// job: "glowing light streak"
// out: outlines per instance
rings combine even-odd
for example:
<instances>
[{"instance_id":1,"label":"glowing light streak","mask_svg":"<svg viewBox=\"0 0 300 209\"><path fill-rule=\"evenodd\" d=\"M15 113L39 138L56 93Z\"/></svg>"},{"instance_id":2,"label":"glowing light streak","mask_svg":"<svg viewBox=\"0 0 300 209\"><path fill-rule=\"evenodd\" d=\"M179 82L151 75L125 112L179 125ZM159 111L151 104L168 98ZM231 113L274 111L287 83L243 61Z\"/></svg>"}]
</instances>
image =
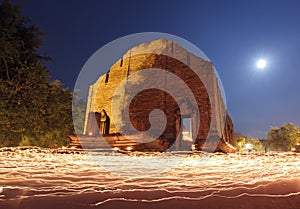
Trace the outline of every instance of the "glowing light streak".
<instances>
[{"instance_id":1,"label":"glowing light streak","mask_svg":"<svg viewBox=\"0 0 300 209\"><path fill-rule=\"evenodd\" d=\"M176 153L130 156L117 153L94 153L104 160L101 166L93 162L84 154L78 154L74 151L69 154L61 154L48 149L2 151L0 150L0 201L15 200L29 198L32 193L37 197L50 197L76 195L85 193L120 194L114 198L105 198L94 205L99 205L114 201L143 202L154 202L167 201L175 199L190 200L200 200L217 197L229 199L233 199L245 196L254 197L283 198L300 196L300 155L295 153L270 153L266 155L256 155L252 154L244 155L233 154L229 155L203 154L183 155ZM132 198L122 195L134 192L156 192L155 198L142 198ZM277 191L270 189L276 185L287 185L284 191ZM16 196L12 197L4 196L10 189L18 191ZM156 175L160 168L169 166L173 166L170 170L163 170L160 175ZM173 162L178 162L178 158L181 162L174 166ZM262 193L262 191L273 191L270 193ZM107 170L113 166L114 170Z\"/></svg>"}]
</instances>

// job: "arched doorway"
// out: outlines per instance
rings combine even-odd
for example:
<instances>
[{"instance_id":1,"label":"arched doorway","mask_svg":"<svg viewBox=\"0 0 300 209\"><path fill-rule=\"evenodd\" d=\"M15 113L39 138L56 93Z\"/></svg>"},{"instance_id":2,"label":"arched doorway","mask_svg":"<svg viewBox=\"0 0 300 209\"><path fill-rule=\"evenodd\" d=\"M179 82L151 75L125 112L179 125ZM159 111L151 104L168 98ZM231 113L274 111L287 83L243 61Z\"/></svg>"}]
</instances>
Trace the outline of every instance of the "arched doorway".
<instances>
[{"instance_id":1,"label":"arched doorway","mask_svg":"<svg viewBox=\"0 0 300 209\"><path fill-rule=\"evenodd\" d=\"M175 143L176 143L176 150L190 150L198 134L198 130L197 129L199 121L199 117L195 110L194 109L192 104L187 100L185 99L180 102L180 111L178 108L175 112L176 118L176 129L177 133L179 133L178 137Z\"/></svg>"},{"instance_id":2,"label":"arched doorway","mask_svg":"<svg viewBox=\"0 0 300 209\"><path fill-rule=\"evenodd\" d=\"M91 136L93 135L97 135L102 134L100 135L105 135L109 134L110 120L110 119L105 110L103 109L100 113L98 112L90 112L88 115L88 119L86 133L87 134Z\"/></svg>"},{"instance_id":3,"label":"arched doorway","mask_svg":"<svg viewBox=\"0 0 300 209\"><path fill-rule=\"evenodd\" d=\"M110 119L106 112L104 111L106 110L102 110L99 114L98 116L98 120L96 120L100 122L98 122L99 128L99 134L104 135L110 134L109 133Z\"/></svg>"}]
</instances>

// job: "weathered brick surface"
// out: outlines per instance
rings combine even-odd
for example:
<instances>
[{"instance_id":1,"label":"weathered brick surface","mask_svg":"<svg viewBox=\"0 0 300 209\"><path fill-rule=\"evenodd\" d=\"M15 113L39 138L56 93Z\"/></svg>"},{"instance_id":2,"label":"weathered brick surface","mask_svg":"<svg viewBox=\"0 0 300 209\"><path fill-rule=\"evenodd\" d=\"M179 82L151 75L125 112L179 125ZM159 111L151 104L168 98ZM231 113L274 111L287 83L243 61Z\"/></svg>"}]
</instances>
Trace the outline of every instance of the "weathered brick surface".
<instances>
[{"instance_id":1,"label":"weathered brick surface","mask_svg":"<svg viewBox=\"0 0 300 209\"><path fill-rule=\"evenodd\" d=\"M166 128L163 132L161 138L170 142L174 142L180 134L180 118L185 117L191 117L193 133L197 133L194 137L200 148L211 146L210 144L204 144L206 139L213 136L217 136L222 137L223 141L234 144L233 137L233 124L227 113L219 87L213 64L198 57L190 53L177 44L167 40L158 40L140 45L131 49L119 60L111 67L108 73L100 77L96 83L90 86L85 130L85 134L92 133L97 135L97 130L95 130L95 119L87 116L91 113L100 112L104 110L110 118L109 134L117 133L128 134L135 133L134 130L145 131L150 128L149 115L152 110L159 109L165 113L167 119ZM186 95L180 95L182 86L178 85L178 83L167 80L167 76L156 74L150 78L138 73L147 68L161 69L178 77L186 84L192 93L196 103L191 100L186 99ZM149 82L152 78L166 89L174 89L178 92L175 96L179 104L175 101L174 96L162 90L152 88L153 82ZM119 119L122 124L121 131L116 126L117 122L113 120L112 115L113 111L119 112ZM129 108L130 123L124 120L122 110ZM144 88L144 90L135 95L130 95L139 88ZM122 81L124 85L116 95L116 89L120 86ZM162 124L158 121L152 126L157 126L157 131ZM112 107L112 99L117 101ZM132 101L127 100L131 96L133 97ZM198 130L195 130L198 124L200 124ZM198 107L199 112L195 111Z\"/></svg>"}]
</instances>

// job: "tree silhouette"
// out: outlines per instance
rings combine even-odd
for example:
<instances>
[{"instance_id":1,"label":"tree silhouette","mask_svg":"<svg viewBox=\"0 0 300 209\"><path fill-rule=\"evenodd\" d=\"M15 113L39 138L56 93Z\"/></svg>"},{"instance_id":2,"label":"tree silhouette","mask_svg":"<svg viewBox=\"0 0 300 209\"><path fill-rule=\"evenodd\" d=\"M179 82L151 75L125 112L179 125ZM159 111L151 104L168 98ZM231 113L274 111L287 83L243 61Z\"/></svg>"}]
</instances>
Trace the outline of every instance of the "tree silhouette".
<instances>
[{"instance_id":1,"label":"tree silhouette","mask_svg":"<svg viewBox=\"0 0 300 209\"><path fill-rule=\"evenodd\" d=\"M71 109L72 93L62 87L61 83L58 81L51 82L48 71L44 64L51 58L39 55L38 50L42 43L41 37L45 34L36 26L31 23L30 19L21 15L21 7L17 5L13 5L9 0L0 2L0 99L0 146L6 146L29 145L35 145L51 147L56 147L66 143L68 135L73 132L72 125Z\"/></svg>"}]
</instances>

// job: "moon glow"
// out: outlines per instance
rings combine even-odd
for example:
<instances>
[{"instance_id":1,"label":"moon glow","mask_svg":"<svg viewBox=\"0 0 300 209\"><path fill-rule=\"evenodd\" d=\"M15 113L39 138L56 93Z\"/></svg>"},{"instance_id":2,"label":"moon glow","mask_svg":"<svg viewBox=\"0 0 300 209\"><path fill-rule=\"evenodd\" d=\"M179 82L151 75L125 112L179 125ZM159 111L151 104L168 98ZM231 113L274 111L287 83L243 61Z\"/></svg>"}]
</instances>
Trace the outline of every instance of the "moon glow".
<instances>
[{"instance_id":1,"label":"moon glow","mask_svg":"<svg viewBox=\"0 0 300 209\"><path fill-rule=\"evenodd\" d=\"M264 69L265 68L267 63L266 64L266 60L262 59L261 59L257 61L256 65L258 69Z\"/></svg>"}]
</instances>

